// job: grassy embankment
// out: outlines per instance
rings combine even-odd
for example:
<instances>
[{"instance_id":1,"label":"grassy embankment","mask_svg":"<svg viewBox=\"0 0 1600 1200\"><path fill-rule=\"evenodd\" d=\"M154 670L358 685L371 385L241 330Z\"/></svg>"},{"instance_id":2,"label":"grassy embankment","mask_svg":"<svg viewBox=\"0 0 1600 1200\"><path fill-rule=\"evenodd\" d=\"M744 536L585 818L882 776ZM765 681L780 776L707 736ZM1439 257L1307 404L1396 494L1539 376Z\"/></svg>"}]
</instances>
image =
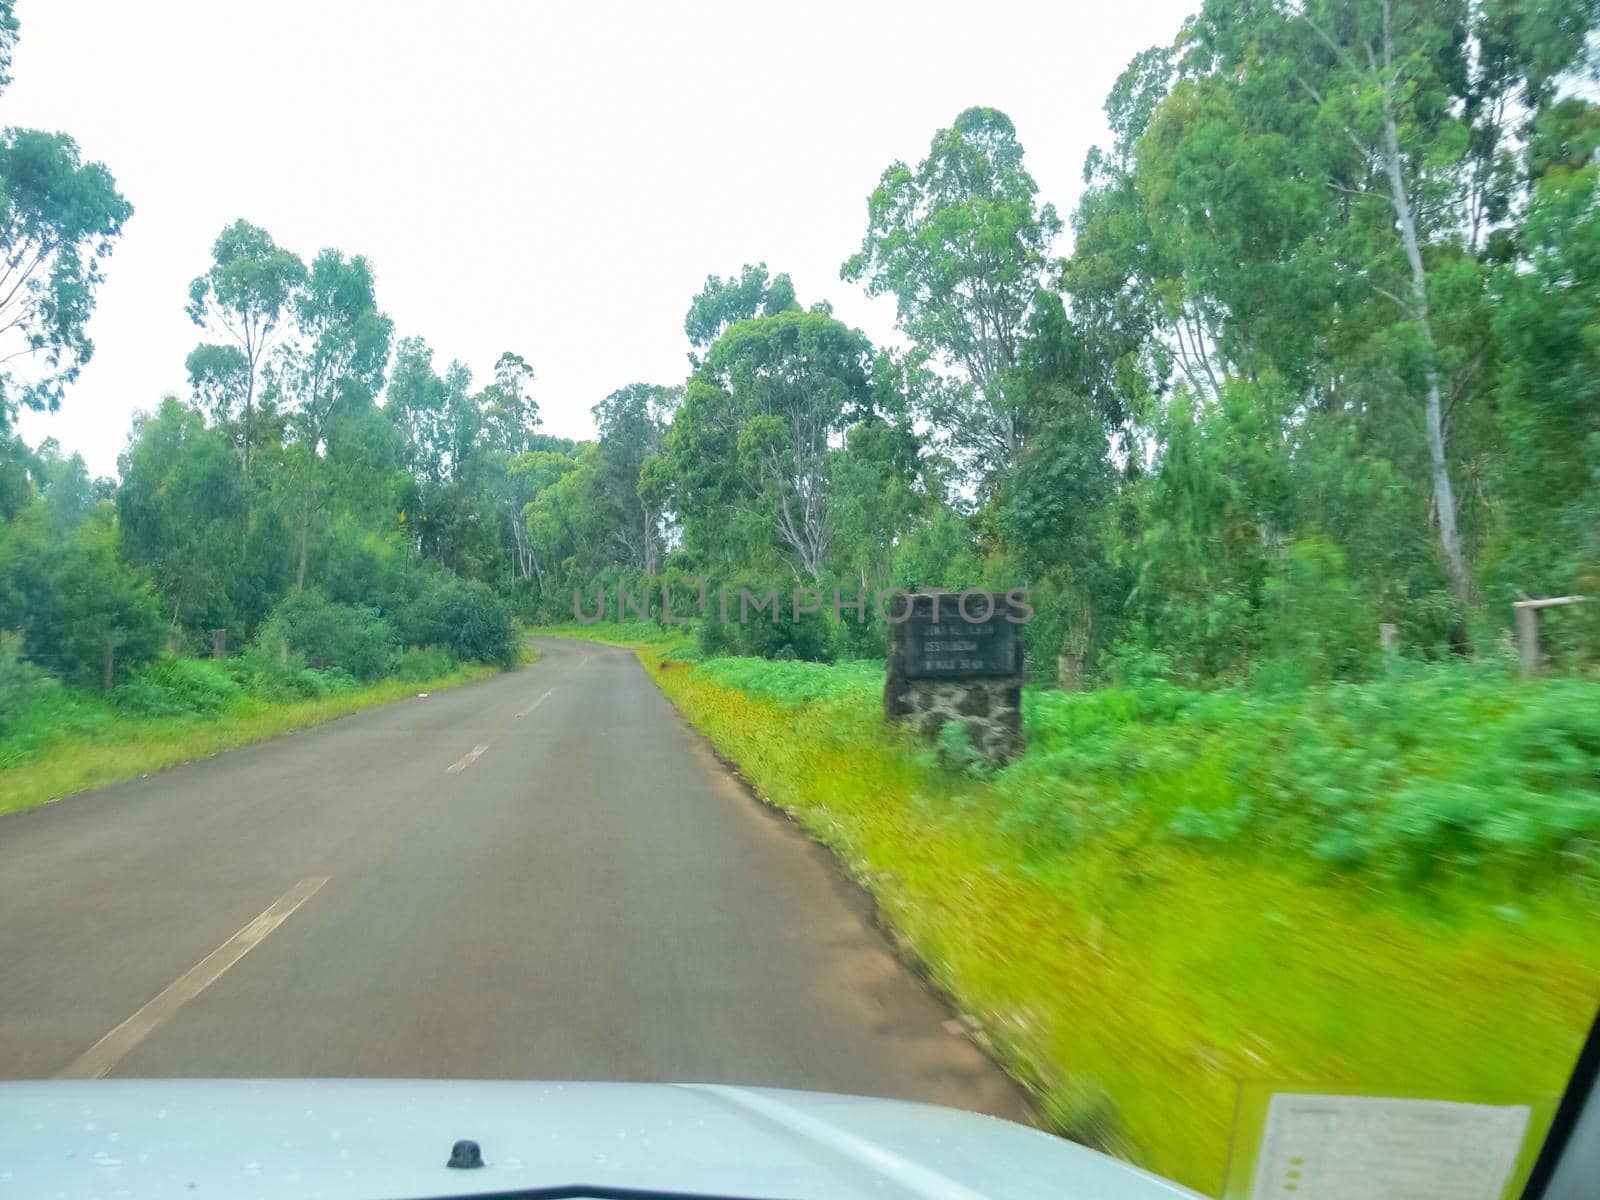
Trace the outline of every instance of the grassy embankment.
<instances>
[{"instance_id":1,"label":"grassy embankment","mask_svg":"<svg viewBox=\"0 0 1600 1200\"><path fill-rule=\"evenodd\" d=\"M169 658L106 696L38 679L9 697L17 707L0 719L0 815L81 791L145 774L424 692L436 692L497 673L498 667L459 663L438 651L412 651L400 657L396 676L361 685L342 672L289 669L278 673L236 660L225 662Z\"/></svg>"},{"instance_id":2,"label":"grassy embankment","mask_svg":"<svg viewBox=\"0 0 1600 1200\"><path fill-rule=\"evenodd\" d=\"M881 667L717 659L699 664L687 639L647 627L595 626L558 631L632 645L666 693L760 791L834 849L875 895L886 919L1017 1076L1034 1088L1049 1124L1213 1195L1222 1189L1240 1083L1304 1083L1364 1092L1522 1103L1558 1095L1600 997L1600 683L1573 679L1518 683L1496 666L1411 668L1387 680L1266 696L1245 691L1198 693L1163 685L1076 695L1030 691L1024 705L1031 747L1023 760L991 779L950 770L880 723Z\"/></svg>"}]
</instances>

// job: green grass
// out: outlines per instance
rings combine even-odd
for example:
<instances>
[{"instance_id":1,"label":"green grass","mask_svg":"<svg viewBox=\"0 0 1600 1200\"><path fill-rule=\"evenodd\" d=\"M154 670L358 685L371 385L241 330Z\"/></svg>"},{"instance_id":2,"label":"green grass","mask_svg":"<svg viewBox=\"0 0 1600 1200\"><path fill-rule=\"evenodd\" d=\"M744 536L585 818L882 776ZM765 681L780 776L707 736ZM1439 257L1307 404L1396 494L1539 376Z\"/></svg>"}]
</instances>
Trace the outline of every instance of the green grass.
<instances>
[{"instance_id":1,"label":"green grass","mask_svg":"<svg viewBox=\"0 0 1600 1200\"><path fill-rule=\"evenodd\" d=\"M679 639L656 636L638 652L669 697L770 800L789 810L872 890L890 927L967 1013L1012 1072L1035 1091L1047 1124L1208 1193L1221 1191L1240 1085L1302 1083L1366 1092L1537 1102L1559 1094L1600 996L1600 898L1591 828L1600 799L1594 732L1600 686L1576 679L1520 685L1489 669L1442 667L1354 688L1307 689L1293 694L1195 693L1162 685L1078 695L1031 691L1025 701L1030 753L991 780L952 773L880 721L881 668L721 659L696 664ZM625 628L581 627L576 635L628 643Z\"/></svg>"},{"instance_id":2,"label":"green grass","mask_svg":"<svg viewBox=\"0 0 1600 1200\"><path fill-rule=\"evenodd\" d=\"M45 687L26 704L0 740L0 814L20 810L77 792L141 775L427 691L436 692L497 673L498 668L480 665L457 666L446 656L401 663L406 675L365 686L343 685L329 688L324 694L292 699L262 698L225 685L228 677L207 664L175 659L176 671L218 695L215 703L194 700L195 689L164 688L166 695L180 694L171 715L136 715L126 694L109 698L58 686ZM146 695L137 699L150 708Z\"/></svg>"}]
</instances>

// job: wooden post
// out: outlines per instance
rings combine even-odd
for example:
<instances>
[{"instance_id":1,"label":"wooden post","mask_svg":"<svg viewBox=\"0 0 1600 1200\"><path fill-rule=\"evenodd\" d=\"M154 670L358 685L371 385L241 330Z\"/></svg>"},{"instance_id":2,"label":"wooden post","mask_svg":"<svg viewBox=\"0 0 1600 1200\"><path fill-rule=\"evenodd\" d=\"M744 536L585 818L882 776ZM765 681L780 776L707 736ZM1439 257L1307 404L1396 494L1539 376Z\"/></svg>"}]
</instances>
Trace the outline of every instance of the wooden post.
<instances>
[{"instance_id":1,"label":"wooden post","mask_svg":"<svg viewBox=\"0 0 1600 1200\"><path fill-rule=\"evenodd\" d=\"M213 643L212 650L212 658L218 660L226 658L227 654L227 633L226 628L216 628L211 631Z\"/></svg>"},{"instance_id":2,"label":"wooden post","mask_svg":"<svg viewBox=\"0 0 1600 1200\"><path fill-rule=\"evenodd\" d=\"M1385 655L1391 657L1398 655L1399 649L1399 638L1397 625L1392 623L1379 623L1380 646Z\"/></svg>"},{"instance_id":3,"label":"wooden post","mask_svg":"<svg viewBox=\"0 0 1600 1200\"><path fill-rule=\"evenodd\" d=\"M1540 609L1584 602L1587 598L1578 594L1560 597L1520 600L1513 603L1517 623L1520 669L1524 678L1532 678L1538 674L1541 666L1541 658L1538 645L1538 623Z\"/></svg>"},{"instance_id":4,"label":"wooden post","mask_svg":"<svg viewBox=\"0 0 1600 1200\"><path fill-rule=\"evenodd\" d=\"M1521 673L1527 679L1539 674L1540 656L1538 644L1538 610L1520 601L1514 605L1519 647L1519 661Z\"/></svg>"},{"instance_id":5,"label":"wooden post","mask_svg":"<svg viewBox=\"0 0 1600 1200\"><path fill-rule=\"evenodd\" d=\"M104 645L103 666L102 677L103 691L107 693L111 692L113 688L115 660L115 651L113 639L107 634Z\"/></svg>"},{"instance_id":6,"label":"wooden post","mask_svg":"<svg viewBox=\"0 0 1600 1200\"><path fill-rule=\"evenodd\" d=\"M1084 654L1068 651L1057 655L1057 688L1065 692L1077 692L1082 690Z\"/></svg>"}]
</instances>

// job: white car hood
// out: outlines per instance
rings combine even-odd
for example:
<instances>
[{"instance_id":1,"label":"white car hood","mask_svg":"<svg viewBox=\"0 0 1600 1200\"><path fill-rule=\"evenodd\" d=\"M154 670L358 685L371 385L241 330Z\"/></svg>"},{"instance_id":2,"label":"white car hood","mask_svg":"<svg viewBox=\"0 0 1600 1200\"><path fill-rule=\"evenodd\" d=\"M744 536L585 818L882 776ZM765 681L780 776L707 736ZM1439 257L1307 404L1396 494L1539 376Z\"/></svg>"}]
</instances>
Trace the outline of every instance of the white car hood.
<instances>
[{"instance_id":1,"label":"white car hood","mask_svg":"<svg viewBox=\"0 0 1600 1200\"><path fill-rule=\"evenodd\" d=\"M396 1200L562 1189L568 1197L628 1190L761 1200L892 1200L909 1197L1136 1200L1197 1195L1079 1145L1003 1120L930 1105L810 1092L700 1085L381 1080L247 1081L102 1080L0 1083L0 1197L142 1200L147 1197ZM458 1138L479 1142L485 1166L464 1170L445 1166Z\"/></svg>"}]
</instances>

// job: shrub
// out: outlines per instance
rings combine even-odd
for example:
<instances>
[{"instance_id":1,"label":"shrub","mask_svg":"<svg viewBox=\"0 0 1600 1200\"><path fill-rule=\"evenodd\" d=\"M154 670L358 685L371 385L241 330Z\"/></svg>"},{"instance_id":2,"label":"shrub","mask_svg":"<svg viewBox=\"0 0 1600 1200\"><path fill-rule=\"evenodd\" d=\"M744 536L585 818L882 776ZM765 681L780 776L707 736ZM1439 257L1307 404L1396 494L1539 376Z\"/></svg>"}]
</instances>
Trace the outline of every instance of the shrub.
<instances>
[{"instance_id":1,"label":"shrub","mask_svg":"<svg viewBox=\"0 0 1600 1200\"><path fill-rule=\"evenodd\" d=\"M840 659L885 661L888 649L888 624L870 609L865 621L857 621L854 611L845 609L840 621L832 625L831 636L835 656Z\"/></svg>"},{"instance_id":2,"label":"shrub","mask_svg":"<svg viewBox=\"0 0 1600 1200\"><path fill-rule=\"evenodd\" d=\"M1280 663L1292 664L1296 674L1305 682L1360 678L1369 673L1377 654L1376 616L1347 576L1344 554L1326 538L1310 537L1291 544L1277 575L1265 582L1264 644Z\"/></svg>"},{"instance_id":3,"label":"shrub","mask_svg":"<svg viewBox=\"0 0 1600 1200\"><path fill-rule=\"evenodd\" d=\"M146 669L145 678L161 687L194 711L203 715L213 715L236 701L242 694L241 687L224 666L214 661L169 657Z\"/></svg>"},{"instance_id":4,"label":"shrub","mask_svg":"<svg viewBox=\"0 0 1600 1200\"><path fill-rule=\"evenodd\" d=\"M847 704L875 703L883 688L884 670L881 664L866 662L843 663L835 666L800 661L766 662L747 657L732 657L707 661L697 668L699 675L723 686L733 688L759 699L773 701L785 707L794 708L822 701L835 701Z\"/></svg>"},{"instance_id":5,"label":"shrub","mask_svg":"<svg viewBox=\"0 0 1600 1200\"><path fill-rule=\"evenodd\" d=\"M411 647L401 653L396 663L394 673L401 679L416 682L438 678L447 674L456 668L457 662L447 650L439 647Z\"/></svg>"},{"instance_id":6,"label":"shrub","mask_svg":"<svg viewBox=\"0 0 1600 1200\"><path fill-rule=\"evenodd\" d=\"M234 676L247 695L270 702L283 702L302 698L307 694L300 676L306 668L303 656L292 652L280 659L280 652L263 643L259 638L251 643L241 656L228 662Z\"/></svg>"},{"instance_id":7,"label":"shrub","mask_svg":"<svg viewBox=\"0 0 1600 1200\"><path fill-rule=\"evenodd\" d=\"M1350 872L1412 886L1491 872L1526 886L1567 874L1600 879L1600 704L1593 679L1508 680L1504 668L1454 661L1399 664L1373 682L1330 684L1265 695L1251 686L1200 692L1160 680L1082 694L1028 689L1023 701L1028 753L996 776L993 794L1001 834L1028 856L1058 854L1105 837L1127 847L1164 843L1210 856L1271 854L1304 870ZM833 665L726 657L700 663L694 677L791 711L810 737L839 729L866 734L881 728L882 667L858 662ZM954 721L922 756L924 766L965 769L966 733Z\"/></svg>"},{"instance_id":8,"label":"shrub","mask_svg":"<svg viewBox=\"0 0 1600 1200\"><path fill-rule=\"evenodd\" d=\"M728 621L720 621L715 599L706 617L699 623L699 647L706 658L724 654L779 660L797 660L811 662L833 662L836 656L835 632L828 617L822 612L804 612L795 620L793 590L776 589L776 606L769 604L758 613L754 603L767 599L774 586L762 578L744 576L728 581ZM748 588L753 599L746 613L741 589ZM831 590L822 602L824 607L831 605Z\"/></svg>"},{"instance_id":9,"label":"shrub","mask_svg":"<svg viewBox=\"0 0 1600 1200\"><path fill-rule=\"evenodd\" d=\"M338 667L359 680L372 680L387 674L393 666L395 647L391 626L372 609L331 603L312 590L289 596L277 605L256 637L259 644L270 652L284 647L303 656L306 664L315 669Z\"/></svg>"},{"instance_id":10,"label":"shrub","mask_svg":"<svg viewBox=\"0 0 1600 1200\"><path fill-rule=\"evenodd\" d=\"M395 617L406 644L443 647L461 661L476 661L509 668L518 662L518 639L505 606L487 585L442 573L431 578L418 596L402 607Z\"/></svg>"},{"instance_id":11,"label":"shrub","mask_svg":"<svg viewBox=\"0 0 1600 1200\"><path fill-rule=\"evenodd\" d=\"M1411 665L1373 683L1332 685L1264 696L1245 688L1199 693L1157 683L1087 694L1029 694L1024 703L1030 753L1003 778L1008 799L1036 817L1045 797L1072 810L1069 823L1104 825L1109 815L1125 827L1193 844L1262 848L1341 870L1357 869L1414 883L1445 874L1496 868L1534 877L1537 864L1559 863L1594 872L1600 865L1600 707L1591 681L1554 679L1509 684L1501 670L1465 663ZM1109 799L1127 802L1117 814L1105 808Z\"/></svg>"},{"instance_id":12,"label":"shrub","mask_svg":"<svg viewBox=\"0 0 1600 1200\"><path fill-rule=\"evenodd\" d=\"M322 695L335 694L357 690L361 682L340 667L331 667L320 671L307 670L306 674L317 676L316 685Z\"/></svg>"},{"instance_id":13,"label":"shrub","mask_svg":"<svg viewBox=\"0 0 1600 1200\"><path fill-rule=\"evenodd\" d=\"M215 717L243 696L243 689L225 666L213 662L169 656L157 662L133 679L117 688L112 696L113 703L121 710L146 717Z\"/></svg>"},{"instance_id":14,"label":"shrub","mask_svg":"<svg viewBox=\"0 0 1600 1200\"><path fill-rule=\"evenodd\" d=\"M86 521L57 554L48 572L48 587L28 621L28 655L73 682L88 686L100 684L108 657L112 665L113 679L125 679L158 656L168 628L148 579L126 569L117 558L115 525Z\"/></svg>"},{"instance_id":15,"label":"shrub","mask_svg":"<svg viewBox=\"0 0 1600 1200\"><path fill-rule=\"evenodd\" d=\"M952 719L944 722L932 749L932 756L939 766L945 770L985 777L993 773L990 766L975 742L968 724L964 720Z\"/></svg>"},{"instance_id":16,"label":"shrub","mask_svg":"<svg viewBox=\"0 0 1600 1200\"><path fill-rule=\"evenodd\" d=\"M49 686L49 681L43 672L21 658L22 638L18 635L0 630L0 737L5 737L16 724L29 704Z\"/></svg>"}]
</instances>

